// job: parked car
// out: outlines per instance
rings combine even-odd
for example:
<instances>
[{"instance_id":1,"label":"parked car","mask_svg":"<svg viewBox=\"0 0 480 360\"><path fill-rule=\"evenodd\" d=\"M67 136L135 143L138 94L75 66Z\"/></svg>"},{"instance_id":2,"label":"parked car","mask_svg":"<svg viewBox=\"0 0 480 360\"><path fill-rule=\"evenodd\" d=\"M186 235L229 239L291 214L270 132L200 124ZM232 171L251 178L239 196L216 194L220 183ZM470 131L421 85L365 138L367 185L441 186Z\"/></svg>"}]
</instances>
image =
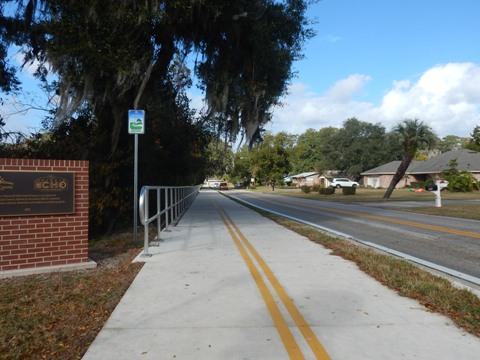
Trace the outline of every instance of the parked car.
<instances>
[{"instance_id":1,"label":"parked car","mask_svg":"<svg viewBox=\"0 0 480 360\"><path fill-rule=\"evenodd\" d=\"M347 178L333 178L332 180L331 178L330 185L332 187L338 188L347 187L355 187L359 186L359 183L351 180Z\"/></svg>"},{"instance_id":2,"label":"parked car","mask_svg":"<svg viewBox=\"0 0 480 360\"><path fill-rule=\"evenodd\" d=\"M220 185L220 182L215 182L211 184L211 188L214 189L219 189Z\"/></svg>"},{"instance_id":3,"label":"parked car","mask_svg":"<svg viewBox=\"0 0 480 360\"><path fill-rule=\"evenodd\" d=\"M221 182L219 185L219 190L228 190L228 184L225 182Z\"/></svg>"}]
</instances>

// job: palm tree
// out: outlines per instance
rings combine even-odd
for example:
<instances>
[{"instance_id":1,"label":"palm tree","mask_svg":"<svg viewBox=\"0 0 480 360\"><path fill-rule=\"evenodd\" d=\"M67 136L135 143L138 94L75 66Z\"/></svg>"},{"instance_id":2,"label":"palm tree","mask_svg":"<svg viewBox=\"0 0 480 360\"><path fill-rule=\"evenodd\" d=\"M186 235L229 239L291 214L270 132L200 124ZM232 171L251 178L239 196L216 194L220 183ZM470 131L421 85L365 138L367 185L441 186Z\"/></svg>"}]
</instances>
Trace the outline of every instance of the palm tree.
<instances>
[{"instance_id":1,"label":"palm tree","mask_svg":"<svg viewBox=\"0 0 480 360\"><path fill-rule=\"evenodd\" d=\"M398 136L401 144L403 145L403 158L386 192L382 198L390 198L391 195L396 186L404 177L407 170L417 151L422 145L426 145L430 148L434 143L435 139L435 135L430 127L429 127L417 119L412 120L410 119L405 119L393 128L392 132Z\"/></svg>"}]
</instances>

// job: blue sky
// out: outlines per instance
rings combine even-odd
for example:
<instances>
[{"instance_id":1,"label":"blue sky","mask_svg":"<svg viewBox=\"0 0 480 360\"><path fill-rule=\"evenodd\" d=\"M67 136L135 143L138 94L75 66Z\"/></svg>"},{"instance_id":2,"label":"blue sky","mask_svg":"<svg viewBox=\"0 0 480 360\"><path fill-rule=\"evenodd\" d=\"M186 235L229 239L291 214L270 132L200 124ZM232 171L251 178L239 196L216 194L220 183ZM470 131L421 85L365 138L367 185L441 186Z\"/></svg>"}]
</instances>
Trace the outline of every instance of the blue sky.
<instances>
[{"instance_id":1,"label":"blue sky","mask_svg":"<svg viewBox=\"0 0 480 360\"><path fill-rule=\"evenodd\" d=\"M323 0L311 6L309 16L316 19L315 29L318 34L305 45L305 59L296 62L294 66L298 76L292 80L288 95L283 99L284 107L275 109L273 120L265 128L274 133L284 131L294 134L300 134L309 128L319 129L328 126L340 127L347 118L355 117L363 121L382 124L388 131L401 120L408 118L417 118L426 123L441 137L448 135L468 136L476 125L480 124L480 0ZM7 118L7 129L27 132L40 130L43 113L27 112ZM23 89L36 89L26 68L23 79L27 81ZM1 113L13 112L8 100ZM37 93L38 104L47 100L44 95ZM199 104L198 97L194 96L193 104Z\"/></svg>"},{"instance_id":2,"label":"blue sky","mask_svg":"<svg viewBox=\"0 0 480 360\"><path fill-rule=\"evenodd\" d=\"M319 129L326 126L339 126L350 117L356 117L360 120L384 125L388 131L397 123L406 118L417 118L426 123L441 137L447 135L468 136L476 125L480 125L480 0L449 1L445 0L322 0L311 7L309 14L318 20L314 27L318 34L306 44L304 59L294 64L299 76L292 81L289 94L284 100L285 106L276 110L273 120L266 128L272 132L285 131L298 135L309 128Z\"/></svg>"}]
</instances>

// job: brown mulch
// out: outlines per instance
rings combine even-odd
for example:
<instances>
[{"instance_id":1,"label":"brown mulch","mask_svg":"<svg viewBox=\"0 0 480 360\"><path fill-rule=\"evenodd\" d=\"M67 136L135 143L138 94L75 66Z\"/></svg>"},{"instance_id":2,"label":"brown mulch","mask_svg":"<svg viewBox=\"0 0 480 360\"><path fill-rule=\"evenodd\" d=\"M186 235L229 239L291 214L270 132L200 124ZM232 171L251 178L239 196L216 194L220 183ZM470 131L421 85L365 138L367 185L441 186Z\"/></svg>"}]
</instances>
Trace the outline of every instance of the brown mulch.
<instances>
[{"instance_id":1,"label":"brown mulch","mask_svg":"<svg viewBox=\"0 0 480 360\"><path fill-rule=\"evenodd\" d=\"M34 275L0 280L0 359L81 359L143 265L143 263L131 263L140 251L138 245L132 246L131 235L123 234L103 240L91 247L89 257L99 265L94 269Z\"/></svg>"}]
</instances>

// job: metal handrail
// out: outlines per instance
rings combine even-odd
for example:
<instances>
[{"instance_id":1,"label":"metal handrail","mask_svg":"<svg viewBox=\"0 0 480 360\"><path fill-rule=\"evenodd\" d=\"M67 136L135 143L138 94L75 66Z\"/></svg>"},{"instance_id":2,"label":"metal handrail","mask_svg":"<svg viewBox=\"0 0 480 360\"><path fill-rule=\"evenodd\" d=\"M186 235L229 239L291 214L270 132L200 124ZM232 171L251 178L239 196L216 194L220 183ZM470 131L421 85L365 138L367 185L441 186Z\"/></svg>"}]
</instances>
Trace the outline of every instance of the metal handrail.
<instances>
[{"instance_id":1,"label":"metal handrail","mask_svg":"<svg viewBox=\"0 0 480 360\"><path fill-rule=\"evenodd\" d=\"M201 185L197 186L181 186L177 187L167 186L143 186L140 193L139 202L139 215L140 221L144 227L144 251L142 256L151 256L148 254L149 234L149 224L157 219L157 236L154 240L160 240L160 234L162 230L166 229L173 223L178 220L193 202L200 189ZM151 191L156 191L156 212L153 216L149 216L149 195ZM163 214L165 220L163 229L161 220Z\"/></svg>"}]
</instances>

